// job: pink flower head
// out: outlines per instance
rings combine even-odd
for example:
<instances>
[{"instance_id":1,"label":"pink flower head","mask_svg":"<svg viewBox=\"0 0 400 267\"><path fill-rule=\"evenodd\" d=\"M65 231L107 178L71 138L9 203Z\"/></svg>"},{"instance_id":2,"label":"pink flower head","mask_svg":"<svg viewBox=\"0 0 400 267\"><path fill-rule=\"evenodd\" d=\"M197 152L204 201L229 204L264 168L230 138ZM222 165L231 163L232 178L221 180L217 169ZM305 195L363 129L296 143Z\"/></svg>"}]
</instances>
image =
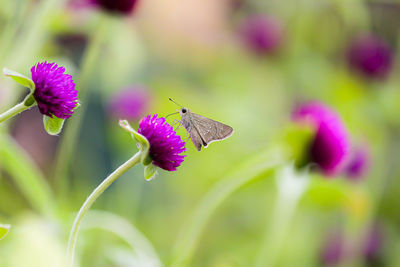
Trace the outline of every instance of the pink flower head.
<instances>
[{"instance_id":1,"label":"pink flower head","mask_svg":"<svg viewBox=\"0 0 400 267\"><path fill-rule=\"evenodd\" d=\"M338 114L336 113L328 107L318 102L310 102L312 103L305 104L294 110L292 116L295 121L309 123L315 130L315 134L309 148L309 151L306 151L309 162L317 165L322 170L325 175L335 175L341 168L348 154L349 148L349 142L347 136L346 130Z\"/></svg>"},{"instance_id":2,"label":"pink flower head","mask_svg":"<svg viewBox=\"0 0 400 267\"><path fill-rule=\"evenodd\" d=\"M72 76L64 73L66 68L60 67L55 63L49 63L45 61L45 62L38 63L31 68L32 79L35 85L35 90L33 95L37 103L41 113L50 117L55 116L62 119L69 118L73 114L78 102L78 92L75 88L75 85L72 79Z\"/></svg>"},{"instance_id":3,"label":"pink flower head","mask_svg":"<svg viewBox=\"0 0 400 267\"><path fill-rule=\"evenodd\" d=\"M150 115L145 116L139 123L138 133L142 134L148 140L150 145L149 153L153 164L167 171L175 171L177 167L179 167L184 160L185 155L181 155L182 152L186 151L185 144L172 128L166 121L165 118L157 118L157 114L152 116Z\"/></svg>"}]
</instances>

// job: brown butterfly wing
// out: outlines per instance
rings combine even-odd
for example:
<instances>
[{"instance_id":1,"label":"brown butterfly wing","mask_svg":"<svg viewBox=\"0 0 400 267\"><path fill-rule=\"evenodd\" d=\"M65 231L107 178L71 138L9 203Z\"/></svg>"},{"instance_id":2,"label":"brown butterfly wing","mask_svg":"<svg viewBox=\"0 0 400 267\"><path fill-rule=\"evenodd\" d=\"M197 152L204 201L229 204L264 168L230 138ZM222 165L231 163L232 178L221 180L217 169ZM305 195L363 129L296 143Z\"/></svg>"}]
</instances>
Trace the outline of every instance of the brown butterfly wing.
<instances>
[{"instance_id":1,"label":"brown butterfly wing","mask_svg":"<svg viewBox=\"0 0 400 267\"><path fill-rule=\"evenodd\" d=\"M197 133L201 138L203 142L202 146L206 147L212 142L221 140L225 139L229 137L233 134L233 128L227 125L213 120L191 112L191 118L194 129L191 131L194 132L197 130ZM193 140L195 138L192 138L192 142Z\"/></svg>"},{"instance_id":2,"label":"brown butterfly wing","mask_svg":"<svg viewBox=\"0 0 400 267\"><path fill-rule=\"evenodd\" d=\"M190 132L190 137L193 143L198 151L201 151L201 148L203 144L203 141L197 130L198 129L192 129Z\"/></svg>"}]
</instances>

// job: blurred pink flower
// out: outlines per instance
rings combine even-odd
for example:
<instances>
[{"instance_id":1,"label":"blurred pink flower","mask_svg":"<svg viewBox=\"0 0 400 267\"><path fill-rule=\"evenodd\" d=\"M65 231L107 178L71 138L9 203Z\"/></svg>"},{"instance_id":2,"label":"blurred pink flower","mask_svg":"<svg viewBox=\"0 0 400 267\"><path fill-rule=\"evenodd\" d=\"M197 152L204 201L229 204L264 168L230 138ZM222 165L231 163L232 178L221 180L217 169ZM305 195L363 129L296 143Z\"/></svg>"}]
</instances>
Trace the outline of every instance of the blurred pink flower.
<instances>
[{"instance_id":1,"label":"blurred pink flower","mask_svg":"<svg viewBox=\"0 0 400 267\"><path fill-rule=\"evenodd\" d=\"M388 44L382 39L375 35L369 34L359 36L353 40L348 49L347 54L348 61L350 66L355 70L359 72L365 76L371 78L385 78L391 71L394 58L394 54Z\"/></svg>"},{"instance_id":2,"label":"blurred pink flower","mask_svg":"<svg viewBox=\"0 0 400 267\"><path fill-rule=\"evenodd\" d=\"M114 95L109 103L108 110L111 115L119 119L136 120L140 119L144 115L148 109L150 102L150 96L147 90L139 87L131 87L123 90Z\"/></svg>"},{"instance_id":3,"label":"blurred pink flower","mask_svg":"<svg viewBox=\"0 0 400 267\"><path fill-rule=\"evenodd\" d=\"M305 151L306 156L305 156L309 163L314 163L322 170L325 175L334 175L339 172L348 154L349 148L349 143L346 130L338 114L322 103L316 102L311 102L295 109L292 115L293 120L299 122L310 124L315 130L315 135L309 147L309 151Z\"/></svg>"},{"instance_id":4,"label":"blurred pink flower","mask_svg":"<svg viewBox=\"0 0 400 267\"><path fill-rule=\"evenodd\" d=\"M138 2L138 0L89 0L90 2L104 10L104 11L116 14L125 15L129 15L132 13Z\"/></svg>"},{"instance_id":5,"label":"blurred pink flower","mask_svg":"<svg viewBox=\"0 0 400 267\"><path fill-rule=\"evenodd\" d=\"M258 54L270 54L277 51L281 47L283 39L283 29L281 23L275 18L267 16L258 15L254 15L245 19L242 24L240 28L240 32L244 43L250 50Z\"/></svg>"},{"instance_id":6,"label":"blurred pink flower","mask_svg":"<svg viewBox=\"0 0 400 267\"><path fill-rule=\"evenodd\" d=\"M326 265L330 266L337 265L343 260L345 254L344 241L345 241L342 233L341 232L336 230L329 234L324 243L322 247L321 260L322 265Z\"/></svg>"},{"instance_id":7,"label":"blurred pink flower","mask_svg":"<svg viewBox=\"0 0 400 267\"><path fill-rule=\"evenodd\" d=\"M345 170L346 176L347 174L348 179L353 180L358 180L362 178L365 175L370 163L369 158L370 156L367 147L363 146L364 147L359 147L354 150L350 158L350 160Z\"/></svg>"},{"instance_id":8,"label":"blurred pink flower","mask_svg":"<svg viewBox=\"0 0 400 267\"><path fill-rule=\"evenodd\" d=\"M348 239L345 235L343 229L332 231L326 238L322 246L321 257L321 262L323 266L338 266L348 260L358 256L359 252L368 266L384 266L382 260L382 254L384 246L384 232L381 224L376 224L376 223L369 228L361 240Z\"/></svg>"}]
</instances>

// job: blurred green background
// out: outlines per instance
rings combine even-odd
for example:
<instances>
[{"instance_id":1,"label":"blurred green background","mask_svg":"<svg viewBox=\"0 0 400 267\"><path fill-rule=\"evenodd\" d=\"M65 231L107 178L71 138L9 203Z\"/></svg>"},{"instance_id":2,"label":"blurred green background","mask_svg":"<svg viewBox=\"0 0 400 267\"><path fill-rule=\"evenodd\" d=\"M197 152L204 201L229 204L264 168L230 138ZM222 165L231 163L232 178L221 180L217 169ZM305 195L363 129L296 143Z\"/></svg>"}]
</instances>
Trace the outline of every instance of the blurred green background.
<instances>
[{"instance_id":1,"label":"blurred green background","mask_svg":"<svg viewBox=\"0 0 400 267\"><path fill-rule=\"evenodd\" d=\"M194 112L230 125L235 129L234 136L198 152L188 138L185 162L174 172L160 171L155 180L144 181L142 166L136 166L112 185L95 204L81 231L77 248L77 266L103 267L164 266L400 266L400 215L399 210L400 176L400 94L398 68L400 5L399 1L313 0L265 1L259 0L139 0L133 12L127 15L111 14L82 1L40 0L0 0L0 65L27 75L36 62L45 60L62 65L73 76L80 94L81 108L68 120L60 136L49 136L43 129L41 116L36 107L23 113L0 127L0 223L11 224L10 233L0 241L0 267L39 266L63 266L66 243L74 215L90 192L110 173L138 150L134 140L117 125L121 115L113 113L113 98L126 90L145 93L146 104L135 118L128 118L135 129L144 114L168 115L180 108L168 100L169 96ZM291 123L290 114L297 104L311 100L318 100L330 106L340 114L349 132L352 145L368 147L370 159L364 176L353 181L342 175L328 178L314 172L308 177L310 184L288 217L279 214L279 192L276 182L283 168L294 160L286 152L285 133ZM392 64L384 77L366 75L348 64L348 48L355 37L367 33L381 38L392 51ZM243 26L253 15L270 18L277 43L274 48L257 51L243 33ZM2 76L0 82L0 111L5 111L24 97L28 91ZM223 195L237 179L254 176L254 168L270 162L273 167L249 179L218 202L218 195ZM201 229L188 258L182 257L191 229ZM364 251L372 228L379 228L379 241L373 241L373 256ZM327 249L341 255L332 261L324 259ZM216 206L212 215L200 211L203 204L207 207ZM184 139L187 133L181 128L177 131ZM169 123L180 117L170 116ZM274 258L264 263L264 256Z\"/></svg>"}]
</instances>

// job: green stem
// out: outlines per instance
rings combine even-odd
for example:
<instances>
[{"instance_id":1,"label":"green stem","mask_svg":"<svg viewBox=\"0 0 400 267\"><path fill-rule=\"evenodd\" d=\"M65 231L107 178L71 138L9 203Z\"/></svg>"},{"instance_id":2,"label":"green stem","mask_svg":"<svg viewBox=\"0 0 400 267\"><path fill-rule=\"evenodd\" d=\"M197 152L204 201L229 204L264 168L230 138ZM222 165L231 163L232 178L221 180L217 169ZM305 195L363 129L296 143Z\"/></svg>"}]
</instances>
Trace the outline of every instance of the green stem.
<instances>
[{"instance_id":1,"label":"green stem","mask_svg":"<svg viewBox=\"0 0 400 267\"><path fill-rule=\"evenodd\" d=\"M273 219L267 226L267 229L265 230L264 239L259 251L257 261L255 265L257 267L271 266L275 266L279 256L279 252L281 251L286 235L288 229L297 204L297 199L291 199L291 201L287 201L284 197L279 196L276 202L272 214L268 217Z\"/></svg>"},{"instance_id":2,"label":"green stem","mask_svg":"<svg viewBox=\"0 0 400 267\"><path fill-rule=\"evenodd\" d=\"M56 179L56 188L61 199L65 198L68 186L67 173L68 166L72 157L85 111L85 105L82 105L71 119L69 119L64 131L63 137L60 144L55 161L54 176ZM89 91L90 87L88 82L100 53L101 47L106 35L107 18L105 16L100 22L90 42L89 46L86 50L82 60L80 74L76 82L79 92L79 100L85 103L88 102L87 98L89 95Z\"/></svg>"},{"instance_id":3,"label":"green stem","mask_svg":"<svg viewBox=\"0 0 400 267\"><path fill-rule=\"evenodd\" d=\"M50 217L54 216L55 211L54 196L45 178L40 170L25 151L10 137L4 134L0 134L0 161L3 169L13 178L15 183L19 189L24 195L30 204L31 205L45 216Z\"/></svg>"},{"instance_id":4,"label":"green stem","mask_svg":"<svg viewBox=\"0 0 400 267\"><path fill-rule=\"evenodd\" d=\"M262 155L261 157L257 157L255 163L253 159L251 163L241 168L227 178L216 184L202 200L192 216L188 221L187 225L183 227L181 232L178 236L178 240L173 252L173 261L171 267L188 266L202 232L212 215L223 202L236 191L245 185L269 171L281 163L280 156L271 159L271 155Z\"/></svg>"},{"instance_id":5,"label":"green stem","mask_svg":"<svg viewBox=\"0 0 400 267\"><path fill-rule=\"evenodd\" d=\"M264 236L263 242L260 248L255 266L258 267L273 266L277 266L278 259L286 238L289 227L296 210L296 208L301 197L307 188L309 183L308 171L302 174L298 174L293 168L293 166L286 166L277 174L278 190L278 196L271 216L268 217L272 219L267 225Z\"/></svg>"},{"instance_id":6,"label":"green stem","mask_svg":"<svg viewBox=\"0 0 400 267\"><path fill-rule=\"evenodd\" d=\"M91 193L82 206L79 211L74 221L70 234L67 249L67 267L71 267L73 266L76 242L77 242L78 232L83 218L88 211L92 205L101 194L118 178L127 171L138 163L140 162L141 152L138 152L132 157L118 168L111 174Z\"/></svg>"},{"instance_id":7,"label":"green stem","mask_svg":"<svg viewBox=\"0 0 400 267\"><path fill-rule=\"evenodd\" d=\"M21 102L5 112L1 114L0 115L0 123L1 123L7 120L24 111L32 107L33 106L27 106L23 103L25 102Z\"/></svg>"},{"instance_id":8,"label":"green stem","mask_svg":"<svg viewBox=\"0 0 400 267\"><path fill-rule=\"evenodd\" d=\"M49 16L61 8L67 0L45 0L38 2L35 6L34 13L29 21L24 23L23 32L17 36L19 37L13 39L13 48L6 57L6 66L13 69L19 69L24 62L30 62L46 41L48 36L48 30Z\"/></svg>"},{"instance_id":9,"label":"green stem","mask_svg":"<svg viewBox=\"0 0 400 267\"><path fill-rule=\"evenodd\" d=\"M2 65L4 59L10 47L13 42L14 38L18 31L18 29L24 17L23 15L25 10L28 5L27 5L25 0L18 0L13 2L14 6L13 14L9 17L6 25L1 36L0 56L0 60L1 64Z\"/></svg>"}]
</instances>

